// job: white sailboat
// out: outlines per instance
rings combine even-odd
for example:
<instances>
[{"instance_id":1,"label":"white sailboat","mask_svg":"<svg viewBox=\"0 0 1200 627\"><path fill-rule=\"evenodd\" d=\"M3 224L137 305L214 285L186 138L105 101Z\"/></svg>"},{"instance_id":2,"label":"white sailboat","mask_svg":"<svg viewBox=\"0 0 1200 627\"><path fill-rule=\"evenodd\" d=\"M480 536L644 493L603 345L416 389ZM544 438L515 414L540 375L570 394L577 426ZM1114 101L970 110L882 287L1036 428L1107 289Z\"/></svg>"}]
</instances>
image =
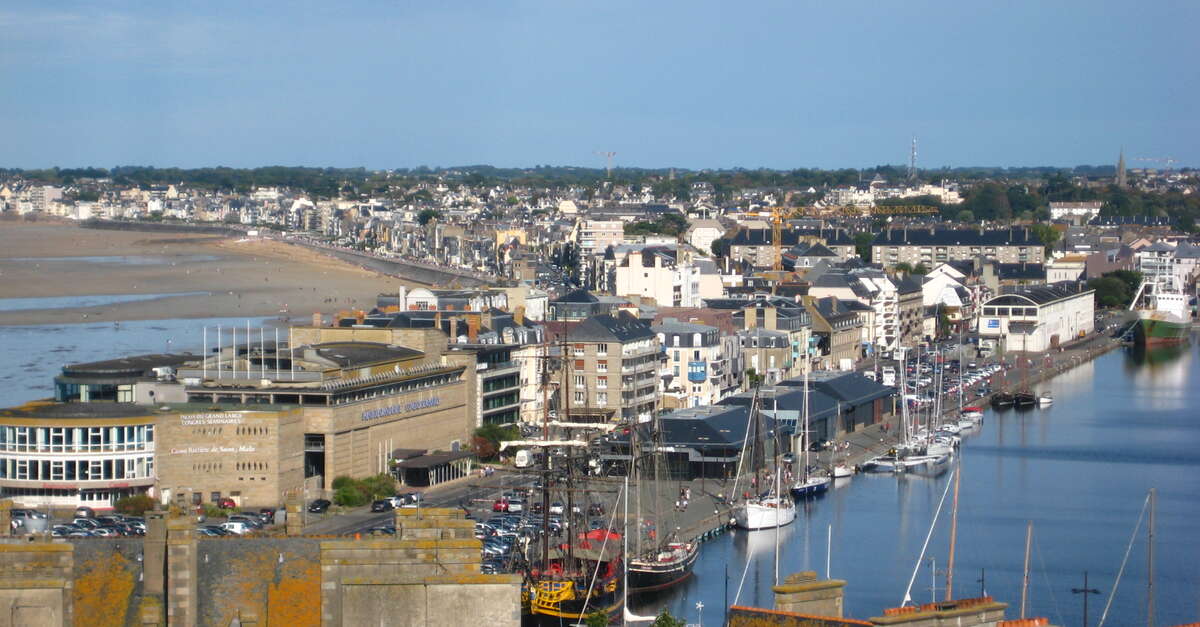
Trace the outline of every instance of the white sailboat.
<instances>
[{"instance_id":1,"label":"white sailboat","mask_svg":"<svg viewBox=\"0 0 1200 627\"><path fill-rule=\"evenodd\" d=\"M824 473L809 473L809 450L810 446L809 423L809 386L808 369L805 367L803 382L804 386L802 430L800 439L802 452L801 463L797 480L791 487L791 494L797 498L805 498L818 495L827 491L832 479Z\"/></svg>"},{"instance_id":2,"label":"white sailboat","mask_svg":"<svg viewBox=\"0 0 1200 627\"><path fill-rule=\"evenodd\" d=\"M792 523L796 517L795 504L790 497L780 496L778 468L775 468L773 486L765 493L748 498L736 504L733 510L733 521L736 526L749 530L777 528ZM738 478L741 474L741 466L748 450L757 445L760 431L759 426L760 415L758 390L756 390L751 406L746 435L743 446L742 456L739 461ZM738 485L735 479L734 495ZM756 476L759 469L755 467Z\"/></svg>"}]
</instances>

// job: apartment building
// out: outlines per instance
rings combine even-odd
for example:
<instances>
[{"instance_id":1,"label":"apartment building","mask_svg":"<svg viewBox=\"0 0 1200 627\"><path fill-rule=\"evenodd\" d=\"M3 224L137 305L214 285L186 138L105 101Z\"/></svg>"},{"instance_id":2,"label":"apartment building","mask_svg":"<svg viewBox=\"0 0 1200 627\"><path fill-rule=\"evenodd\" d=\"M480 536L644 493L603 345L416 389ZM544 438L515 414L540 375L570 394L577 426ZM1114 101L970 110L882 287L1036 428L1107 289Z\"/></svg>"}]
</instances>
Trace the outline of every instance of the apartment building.
<instances>
[{"instance_id":1,"label":"apartment building","mask_svg":"<svg viewBox=\"0 0 1200 627\"><path fill-rule=\"evenodd\" d=\"M636 297L653 300L658 306L677 307L700 307L702 299L720 297L722 293L721 279L714 264L708 259L696 258L674 247L660 246L647 246L613 255L613 294L622 297Z\"/></svg>"},{"instance_id":2,"label":"apartment building","mask_svg":"<svg viewBox=\"0 0 1200 627\"><path fill-rule=\"evenodd\" d=\"M565 395L560 401L562 409L569 416L611 415L612 419L626 421L647 421L651 419L659 403L658 373L660 356L657 336L648 323L623 310L615 315L605 314L591 317L572 326L567 333Z\"/></svg>"},{"instance_id":3,"label":"apartment building","mask_svg":"<svg viewBox=\"0 0 1200 627\"><path fill-rule=\"evenodd\" d=\"M1044 246L1028 228L1014 228L995 230L918 228L889 229L878 234L872 245L872 259L886 268L892 268L902 263L912 266L923 265L930 268L937 264L950 261L960 261L981 257L1004 263L1022 263L1041 264L1044 260Z\"/></svg>"},{"instance_id":4,"label":"apartment building","mask_svg":"<svg viewBox=\"0 0 1200 627\"><path fill-rule=\"evenodd\" d=\"M584 220L579 223L578 239L581 255L591 255L604 252L610 246L620 245L624 240L624 223L620 220Z\"/></svg>"},{"instance_id":5,"label":"apartment building","mask_svg":"<svg viewBox=\"0 0 1200 627\"><path fill-rule=\"evenodd\" d=\"M672 409L716 404L722 397L722 388L720 384L720 374L712 370L724 360L721 333L716 327L699 324L680 322L674 319L666 319L650 328L657 334L658 341L666 356L666 360L660 372L660 379L663 383L663 407Z\"/></svg>"}]
</instances>

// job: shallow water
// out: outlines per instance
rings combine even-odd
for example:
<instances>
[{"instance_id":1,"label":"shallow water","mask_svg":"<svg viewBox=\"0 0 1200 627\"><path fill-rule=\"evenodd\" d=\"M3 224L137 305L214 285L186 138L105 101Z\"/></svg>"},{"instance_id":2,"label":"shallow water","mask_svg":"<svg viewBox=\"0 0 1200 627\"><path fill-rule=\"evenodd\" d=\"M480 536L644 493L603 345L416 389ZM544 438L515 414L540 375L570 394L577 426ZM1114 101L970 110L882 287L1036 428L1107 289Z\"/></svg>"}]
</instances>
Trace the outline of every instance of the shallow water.
<instances>
[{"instance_id":1,"label":"shallow water","mask_svg":"<svg viewBox=\"0 0 1200 627\"><path fill-rule=\"evenodd\" d=\"M247 318L218 318L132 321L117 323L108 322L44 325L0 326L0 407L10 407L26 401L53 396L53 379L64 365L112 359L138 354L189 351L198 355L202 352L204 327L208 327L209 349L215 345L217 324L222 327L224 343L232 339L232 327L237 327L238 342L244 342ZM257 341L259 327L266 328L266 341L274 340L275 318L251 318L252 338Z\"/></svg>"},{"instance_id":2,"label":"shallow water","mask_svg":"<svg viewBox=\"0 0 1200 627\"><path fill-rule=\"evenodd\" d=\"M982 590L1009 605L1008 618L1018 617L1026 522L1034 521L1029 616L1045 616L1058 625L1081 625L1082 599L1070 590L1082 586L1083 570L1089 571L1089 586L1104 592L1089 599L1089 623L1097 625L1150 488L1157 488L1156 554L1157 624L1185 623L1200 615L1200 523L1200 347L1140 353L1117 350L1040 386L1054 393L1054 406L1027 412L988 412L982 429L964 439L955 574L955 598L979 596ZM802 507L795 524L781 531L780 577L806 568L825 573L827 533L832 530L831 576L846 580L845 608L847 617L866 618L902 602L936 508L952 473L936 478L862 474ZM703 546L693 578L672 594L632 603L637 614L653 614L665 604L678 616L697 622L696 601L704 601L704 621L718 625L724 601L763 607L773 605L774 530L726 534ZM1145 624L1146 578L1146 521L1142 522L1107 620L1108 625ZM936 569L937 599L944 597L950 496L910 591L914 603L931 601L931 569Z\"/></svg>"},{"instance_id":3,"label":"shallow water","mask_svg":"<svg viewBox=\"0 0 1200 627\"><path fill-rule=\"evenodd\" d=\"M210 292L198 291L189 292L138 294L92 295L49 297L13 298L0 299L0 312L9 311L64 309L69 309L104 306L133 302L149 301L173 297L210 294Z\"/></svg>"},{"instance_id":4,"label":"shallow water","mask_svg":"<svg viewBox=\"0 0 1200 627\"><path fill-rule=\"evenodd\" d=\"M218 256L208 255L122 255L120 256L67 256L45 257L25 257L0 259L0 263L7 262L28 262L52 264L69 263L76 264L81 263L115 265L171 265L181 263L192 263L217 260Z\"/></svg>"}]
</instances>

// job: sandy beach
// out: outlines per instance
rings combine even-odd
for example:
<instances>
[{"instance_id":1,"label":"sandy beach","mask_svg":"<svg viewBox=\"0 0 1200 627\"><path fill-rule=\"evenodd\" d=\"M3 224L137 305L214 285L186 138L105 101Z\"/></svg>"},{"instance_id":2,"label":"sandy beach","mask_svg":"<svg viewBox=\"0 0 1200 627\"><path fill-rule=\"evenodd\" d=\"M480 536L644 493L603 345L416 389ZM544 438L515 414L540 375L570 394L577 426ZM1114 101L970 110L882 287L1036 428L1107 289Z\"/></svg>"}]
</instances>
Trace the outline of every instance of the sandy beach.
<instances>
[{"instance_id":1,"label":"sandy beach","mask_svg":"<svg viewBox=\"0 0 1200 627\"><path fill-rule=\"evenodd\" d=\"M108 295L174 295L135 302L81 306L56 302L53 307L0 312L0 325L57 324L76 322L142 320L226 316L283 316L308 319L314 312L330 313L353 308L371 309L378 293L396 291L401 281L295 246L267 239L239 240L220 236L85 229L74 225L43 222L0 221L0 310L4 299L72 297Z\"/></svg>"}]
</instances>

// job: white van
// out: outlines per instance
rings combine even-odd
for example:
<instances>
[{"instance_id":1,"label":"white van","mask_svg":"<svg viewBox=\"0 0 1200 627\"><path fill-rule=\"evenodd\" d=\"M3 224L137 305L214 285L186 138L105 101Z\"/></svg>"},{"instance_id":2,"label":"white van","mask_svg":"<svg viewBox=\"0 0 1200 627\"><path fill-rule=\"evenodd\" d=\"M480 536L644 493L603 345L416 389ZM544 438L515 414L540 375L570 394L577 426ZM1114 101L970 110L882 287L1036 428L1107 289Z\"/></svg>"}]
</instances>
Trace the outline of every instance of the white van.
<instances>
[{"instance_id":1,"label":"white van","mask_svg":"<svg viewBox=\"0 0 1200 627\"><path fill-rule=\"evenodd\" d=\"M531 466L533 462L533 455L531 451L527 449L522 449L517 451L514 457L514 466L518 468L527 468Z\"/></svg>"},{"instance_id":2,"label":"white van","mask_svg":"<svg viewBox=\"0 0 1200 627\"><path fill-rule=\"evenodd\" d=\"M239 521L229 521L221 524L221 528L238 535L243 535L250 532L251 528L246 523Z\"/></svg>"}]
</instances>

